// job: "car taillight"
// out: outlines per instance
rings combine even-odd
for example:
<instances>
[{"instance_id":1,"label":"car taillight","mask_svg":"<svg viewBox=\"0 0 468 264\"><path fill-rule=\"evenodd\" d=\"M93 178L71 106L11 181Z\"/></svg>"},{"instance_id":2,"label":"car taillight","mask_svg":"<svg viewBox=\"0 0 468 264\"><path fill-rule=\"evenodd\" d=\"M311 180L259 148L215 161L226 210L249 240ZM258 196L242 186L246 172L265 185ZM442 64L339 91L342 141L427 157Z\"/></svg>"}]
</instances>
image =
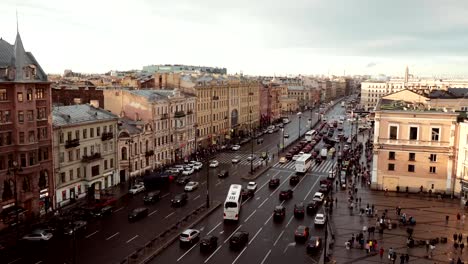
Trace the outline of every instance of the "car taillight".
<instances>
[{"instance_id":1,"label":"car taillight","mask_svg":"<svg viewBox=\"0 0 468 264\"><path fill-rule=\"evenodd\" d=\"M225 212L224 214L224 218L226 216Z\"/></svg>"},{"instance_id":2,"label":"car taillight","mask_svg":"<svg viewBox=\"0 0 468 264\"><path fill-rule=\"evenodd\" d=\"M237 215L236 213L235 218L238 218L238 214Z\"/></svg>"}]
</instances>

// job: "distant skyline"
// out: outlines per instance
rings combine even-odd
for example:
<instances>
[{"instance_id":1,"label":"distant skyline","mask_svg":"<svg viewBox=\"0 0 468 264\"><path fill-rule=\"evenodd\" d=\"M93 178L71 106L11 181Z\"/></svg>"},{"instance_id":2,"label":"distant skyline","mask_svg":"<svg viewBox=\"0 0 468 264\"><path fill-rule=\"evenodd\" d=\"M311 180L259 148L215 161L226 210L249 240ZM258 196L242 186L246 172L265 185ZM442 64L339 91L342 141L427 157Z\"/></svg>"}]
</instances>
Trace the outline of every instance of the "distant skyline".
<instances>
[{"instance_id":1,"label":"distant skyline","mask_svg":"<svg viewBox=\"0 0 468 264\"><path fill-rule=\"evenodd\" d=\"M358 0L349 1L327 0L295 0L291 1L275 0L249 0L226 1L205 0L193 1L132 0L96 1L84 0L77 2L53 0L2 0L0 4L0 37L13 44L16 33L16 9L19 17L19 30L26 50L32 52L47 74L62 73L66 69L84 73L102 73L112 70L141 69L144 65L157 64L179 64L226 67L231 74L242 72L251 75L324 74L381 74L403 76L407 64L411 73L417 75L468 75L468 2L452 0L440 1L436 0L390 1Z\"/></svg>"}]
</instances>

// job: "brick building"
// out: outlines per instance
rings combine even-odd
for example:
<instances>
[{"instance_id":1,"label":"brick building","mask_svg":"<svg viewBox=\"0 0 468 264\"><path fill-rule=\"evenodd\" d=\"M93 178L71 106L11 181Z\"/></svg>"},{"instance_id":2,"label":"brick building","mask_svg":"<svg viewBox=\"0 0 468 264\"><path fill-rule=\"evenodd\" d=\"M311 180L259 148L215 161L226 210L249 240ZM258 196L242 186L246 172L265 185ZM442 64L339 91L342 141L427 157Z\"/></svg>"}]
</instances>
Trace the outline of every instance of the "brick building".
<instances>
[{"instance_id":1,"label":"brick building","mask_svg":"<svg viewBox=\"0 0 468 264\"><path fill-rule=\"evenodd\" d=\"M79 104L89 104L95 107L104 107L104 96L102 90L97 90L95 85L87 80L83 82L75 83L60 83L52 85L52 103L55 105L63 105L63 106Z\"/></svg>"}]
</instances>

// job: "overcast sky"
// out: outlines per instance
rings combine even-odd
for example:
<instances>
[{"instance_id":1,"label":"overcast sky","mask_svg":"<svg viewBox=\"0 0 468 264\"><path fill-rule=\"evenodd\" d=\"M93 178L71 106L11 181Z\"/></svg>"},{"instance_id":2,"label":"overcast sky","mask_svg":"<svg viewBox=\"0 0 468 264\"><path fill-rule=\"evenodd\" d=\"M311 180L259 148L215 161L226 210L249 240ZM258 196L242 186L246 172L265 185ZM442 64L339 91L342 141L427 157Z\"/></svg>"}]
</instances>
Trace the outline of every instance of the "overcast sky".
<instances>
[{"instance_id":1,"label":"overcast sky","mask_svg":"<svg viewBox=\"0 0 468 264\"><path fill-rule=\"evenodd\" d=\"M25 48L33 54L47 73L62 73L64 69L71 69L76 72L106 72L110 70L140 69L147 64L182 64L227 67L229 73L243 72L247 74L277 75L292 74L342 74L346 69L346 74L375 74L402 75L407 64L413 73L421 75L447 74L468 75L468 0L393 0L389 1L371 0L244 0L225 1L215 0L92 0L69 1L65 0L0 0L0 37L13 44L16 33L16 9L19 16L19 27Z\"/></svg>"}]
</instances>

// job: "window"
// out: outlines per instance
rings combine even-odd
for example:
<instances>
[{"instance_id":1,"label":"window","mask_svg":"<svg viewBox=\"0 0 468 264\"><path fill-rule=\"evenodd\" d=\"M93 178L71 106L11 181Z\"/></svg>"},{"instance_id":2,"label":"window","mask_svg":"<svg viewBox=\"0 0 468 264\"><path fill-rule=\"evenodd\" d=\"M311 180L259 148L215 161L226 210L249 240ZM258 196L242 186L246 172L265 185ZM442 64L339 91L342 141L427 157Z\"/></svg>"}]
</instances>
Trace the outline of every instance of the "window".
<instances>
[{"instance_id":1,"label":"window","mask_svg":"<svg viewBox=\"0 0 468 264\"><path fill-rule=\"evenodd\" d=\"M81 104L82 102L81 98L74 98L73 100L74 104Z\"/></svg>"},{"instance_id":2,"label":"window","mask_svg":"<svg viewBox=\"0 0 468 264\"><path fill-rule=\"evenodd\" d=\"M24 112L22 111L18 111L18 122L23 123L24 121Z\"/></svg>"},{"instance_id":3,"label":"window","mask_svg":"<svg viewBox=\"0 0 468 264\"><path fill-rule=\"evenodd\" d=\"M27 166L26 161L27 161L26 158L26 154L22 153L24 154L20 154L20 163L22 167L26 167Z\"/></svg>"},{"instance_id":4,"label":"window","mask_svg":"<svg viewBox=\"0 0 468 264\"><path fill-rule=\"evenodd\" d=\"M430 170L429 168L430 173L436 173L436 167L434 166L430 166Z\"/></svg>"},{"instance_id":5,"label":"window","mask_svg":"<svg viewBox=\"0 0 468 264\"><path fill-rule=\"evenodd\" d=\"M36 164L37 163L36 158L36 152L29 152L29 165L32 166Z\"/></svg>"},{"instance_id":6,"label":"window","mask_svg":"<svg viewBox=\"0 0 468 264\"><path fill-rule=\"evenodd\" d=\"M64 152L60 152L59 157L59 162L62 163L64 162Z\"/></svg>"},{"instance_id":7,"label":"window","mask_svg":"<svg viewBox=\"0 0 468 264\"><path fill-rule=\"evenodd\" d=\"M110 160L110 168L114 168L114 160L112 157Z\"/></svg>"},{"instance_id":8,"label":"window","mask_svg":"<svg viewBox=\"0 0 468 264\"><path fill-rule=\"evenodd\" d=\"M70 141L72 140L72 132L70 131L68 132L67 133L67 140Z\"/></svg>"},{"instance_id":9,"label":"window","mask_svg":"<svg viewBox=\"0 0 468 264\"><path fill-rule=\"evenodd\" d=\"M87 129L85 129L87 128L83 129L83 139L86 139L87 137Z\"/></svg>"},{"instance_id":10,"label":"window","mask_svg":"<svg viewBox=\"0 0 468 264\"><path fill-rule=\"evenodd\" d=\"M410 164L409 166L408 164L408 172L415 172L415 165Z\"/></svg>"},{"instance_id":11,"label":"window","mask_svg":"<svg viewBox=\"0 0 468 264\"><path fill-rule=\"evenodd\" d=\"M10 117L10 111L8 110L4 110L0 111L0 123L7 123L11 122Z\"/></svg>"},{"instance_id":12,"label":"window","mask_svg":"<svg viewBox=\"0 0 468 264\"><path fill-rule=\"evenodd\" d=\"M415 153L409 153L409 161L415 161Z\"/></svg>"},{"instance_id":13,"label":"window","mask_svg":"<svg viewBox=\"0 0 468 264\"><path fill-rule=\"evenodd\" d=\"M78 180L81 176L81 168L77 168L76 173Z\"/></svg>"},{"instance_id":14,"label":"window","mask_svg":"<svg viewBox=\"0 0 468 264\"><path fill-rule=\"evenodd\" d=\"M93 138L94 136L94 128L92 128L94 127L90 128L90 138Z\"/></svg>"},{"instance_id":15,"label":"window","mask_svg":"<svg viewBox=\"0 0 468 264\"><path fill-rule=\"evenodd\" d=\"M71 182L74 178L74 174L73 176L74 172L73 170L69 170L69 177Z\"/></svg>"},{"instance_id":16,"label":"window","mask_svg":"<svg viewBox=\"0 0 468 264\"><path fill-rule=\"evenodd\" d=\"M37 118L38 120L42 120L47 118L46 113L46 108L44 107L40 107L42 108L37 108Z\"/></svg>"},{"instance_id":17,"label":"window","mask_svg":"<svg viewBox=\"0 0 468 264\"><path fill-rule=\"evenodd\" d=\"M33 94L32 89L28 89L27 92L27 100L29 101L33 100Z\"/></svg>"},{"instance_id":18,"label":"window","mask_svg":"<svg viewBox=\"0 0 468 264\"><path fill-rule=\"evenodd\" d=\"M395 160L395 152L389 152L389 156L388 159L391 160Z\"/></svg>"},{"instance_id":19,"label":"window","mask_svg":"<svg viewBox=\"0 0 468 264\"><path fill-rule=\"evenodd\" d=\"M27 120L30 121L34 121L34 111L32 110L27 110L26 115L27 113Z\"/></svg>"},{"instance_id":20,"label":"window","mask_svg":"<svg viewBox=\"0 0 468 264\"><path fill-rule=\"evenodd\" d=\"M64 172L60 173L60 175L61 183L65 183L66 181L65 173Z\"/></svg>"},{"instance_id":21,"label":"window","mask_svg":"<svg viewBox=\"0 0 468 264\"><path fill-rule=\"evenodd\" d=\"M5 89L0 89L0 101L7 101L8 99L7 94L7 90Z\"/></svg>"},{"instance_id":22,"label":"window","mask_svg":"<svg viewBox=\"0 0 468 264\"><path fill-rule=\"evenodd\" d=\"M36 99L43 99L44 97L44 89L42 88L36 88Z\"/></svg>"},{"instance_id":23,"label":"window","mask_svg":"<svg viewBox=\"0 0 468 264\"><path fill-rule=\"evenodd\" d=\"M75 132L75 139L78 139L79 141L80 137L80 132L81 131L77 130Z\"/></svg>"},{"instance_id":24,"label":"window","mask_svg":"<svg viewBox=\"0 0 468 264\"><path fill-rule=\"evenodd\" d=\"M23 93L22 92L18 92L17 95L17 101L19 102L23 102Z\"/></svg>"},{"instance_id":25,"label":"window","mask_svg":"<svg viewBox=\"0 0 468 264\"><path fill-rule=\"evenodd\" d=\"M430 154L429 160L432 162L436 162L437 160L437 154Z\"/></svg>"},{"instance_id":26,"label":"window","mask_svg":"<svg viewBox=\"0 0 468 264\"><path fill-rule=\"evenodd\" d=\"M34 143L35 141L35 132L33 131L29 131L28 134L29 143Z\"/></svg>"},{"instance_id":27,"label":"window","mask_svg":"<svg viewBox=\"0 0 468 264\"><path fill-rule=\"evenodd\" d=\"M439 141L440 137L439 134L440 136L440 128L431 128L431 140L434 141Z\"/></svg>"},{"instance_id":28,"label":"window","mask_svg":"<svg viewBox=\"0 0 468 264\"><path fill-rule=\"evenodd\" d=\"M60 132L59 137L59 141L62 145L64 142L64 133L62 132Z\"/></svg>"},{"instance_id":29,"label":"window","mask_svg":"<svg viewBox=\"0 0 468 264\"><path fill-rule=\"evenodd\" d=\"M108 168L108 161L106 160L104 160L104 170L107 170Z\"/></svg>"},{"instance_id":30,"label":"window","mask_svg":"<svg viewBox=\"0 0 468 264\"><path fill-rule=\"evenodd\" d=\"M99 175L100 174L99 165L96 165L92 167L91 170L92 175L90 176L94 177Z\"/></svg>"},{"instance_id":31,"label":"window","mask_svg":"<svg viewBox=\"0 0 468 264\"><path fill-rule=\"evenodd\" d=\"M396 126L390 126L389 133L390 133L389 138L392 139L397 139L398 137L398 127Z\"/></svg>"},{"instance_id":32,"label":"window","mask_svg":"<svg viewBox=\"0 0 468 264\"><path fill-rule=\"evenodd\" d=\"M73 157L73 151L68 151L68 161L70 162L74 160Z\"/></svg>"},{"instance_id":33,"label":"window","mask_svg":"<svg viewBox=\"0 0 468 264\"><path fill-rule=\"evenodd\" d=\"M97 127L96 129L96 133L99 138L101 135L100 131L100 127Z\"/></svg>"},{"instance_id":34,"label":"window","mask_svg":"<svg viewBox=\"0 0 468 264\"><path fill-rule=\"evenodd\" d=\"M25 137L24 132L19 132L19 142L20 144L24 144L25 142Z\"/></svg>"},{"instance_id":35,"label":"window","mask_svg":"<svg viewBox=\"0 0 468 264\"><path fill-rule=\"evenodd\" d=\"M409 136L409 140L418 140L418 127L410 127Z\"/></svg>"}]
</instances>

